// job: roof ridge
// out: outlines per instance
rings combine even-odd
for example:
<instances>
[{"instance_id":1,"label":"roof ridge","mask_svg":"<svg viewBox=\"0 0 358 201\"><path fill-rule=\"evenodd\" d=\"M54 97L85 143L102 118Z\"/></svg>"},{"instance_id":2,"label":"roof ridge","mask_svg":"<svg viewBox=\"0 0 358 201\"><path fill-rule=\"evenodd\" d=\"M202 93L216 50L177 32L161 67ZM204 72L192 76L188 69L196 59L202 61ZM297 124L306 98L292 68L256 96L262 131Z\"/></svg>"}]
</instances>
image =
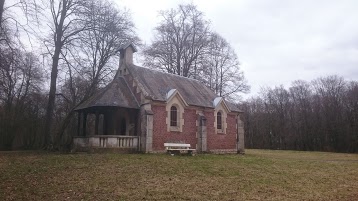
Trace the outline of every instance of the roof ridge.
<instances>
[{"instance_id":1,"label":"roof ridge","mask_svg":"<svg viewBox=\"0 0 358 201\"><path fill-rule=\"evenodd\" d=\"M127 68L127 69L130 73L131 77L132 75L133 83L134 81L138 82L136 84L137 86L136 87L140 88L141 92L144 96L146 96L150 94L145 88L143 84L135 77L133 76L133 72L131 71L132 66L136 67L140 67L133 64L124 64ZM145 67L141 67L139 68L143 68ZM140 84L141 86L138 85Z\"/></svg>"},{"instance_id":2,"label":"roof ridge","mask_svg":"<svg viewBox=\"0 0 358 201\"><path fill-rule=\"evenodd\" d=\"M156 69L149 68L140 66L134 64L130 64L135 67L144 69L154 72L156 72L171 76L179 77L180 78L192 80L201 84L203 84L203 83L196 79L195 78L187 77L180 75L170 73L166 72L160 71Z\"/></svg>"},{"instance_id":3,"label":"roof ridge","mask_svg":"<svg viewBox=\"0 0 358 201\"><path fill-rule=\"evenodd\" d=\"M118 78L122 78L124 81L129 90L134 98L138 106L140 106L140 105L135 95L128 84L126 80L123 76L119 76Z\"/></svg>"}]
</instances>

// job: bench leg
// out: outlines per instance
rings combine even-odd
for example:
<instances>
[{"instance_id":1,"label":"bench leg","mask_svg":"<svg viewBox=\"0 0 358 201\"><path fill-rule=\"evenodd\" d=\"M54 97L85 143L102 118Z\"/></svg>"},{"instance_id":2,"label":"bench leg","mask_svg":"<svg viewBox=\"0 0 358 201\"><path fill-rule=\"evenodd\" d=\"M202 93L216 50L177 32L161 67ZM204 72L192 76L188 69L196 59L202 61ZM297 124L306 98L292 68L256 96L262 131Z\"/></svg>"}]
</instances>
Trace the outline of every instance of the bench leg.
<instances>
[{"instance_id":1,"label":"bench leg","mask_svg":"<svg viewBox=\"0 0 358 201\"><path fill-rule=\"evenodd\" d=\"M171 155L180 155L180 150L168 150L167 153Z\"/></svg>"}]
</instances>

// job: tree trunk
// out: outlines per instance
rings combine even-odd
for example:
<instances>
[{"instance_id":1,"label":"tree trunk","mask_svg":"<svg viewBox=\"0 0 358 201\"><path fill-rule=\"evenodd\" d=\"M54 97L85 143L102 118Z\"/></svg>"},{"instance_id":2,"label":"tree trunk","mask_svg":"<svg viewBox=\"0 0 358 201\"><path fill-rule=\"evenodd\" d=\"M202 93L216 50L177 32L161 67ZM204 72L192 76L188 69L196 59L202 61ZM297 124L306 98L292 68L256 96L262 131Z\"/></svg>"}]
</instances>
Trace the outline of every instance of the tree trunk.
<instances>
[{"instance_id":1,"label":"tree trunk","mask_svg":"<svg viewBox=\"0 0 358 201\"><path fill-rule=\"evenodd\" d=\"M56 88L57 77L58 69L59 55L61 50L61 46L56 46L55 53L53 57L53 62L51 72L51 79L49 97L46 113L45 129L44 133L45 139L45 145L48 149L52 149L53 143L53 135L51 131L52 120L53 116L55 100Z\"/></svg>"},{"instance_id":2,"label":"tree trunk","mask_svg":"<svg viewBox=\"0 0 358 201\"><path fill-rule=\"evenodd\" d=\"M5 0L0 0L0 29L2 25L3 14L4 8L4 6Z\"/></svg>"},{"instance_id":3,"label":"tree trunk","mask_svg":"<svg viewBox=\"0 0 358 201\"><path fill-rule=\"evenodd\" d=\"M62 4L62 8L60 16L60 19L58 24L56 23L56 19L54 19L55 23L56 30L55 35L55 51L54 51L52 67L51 72L51 78L50 85L49 98L47 107L46 112L46 116L44 133L45 139L45 148L49 149L53 149L54 139L54 135L51 131L52 121L54 110L55 99L57 79L58 73L58 66L61 50L63 46L63 42L62 39L64 31L63 29L64 21L67 15L68 8L67 6L68 2L65 0L63 0Z\"/></svg>"}]
</instances>

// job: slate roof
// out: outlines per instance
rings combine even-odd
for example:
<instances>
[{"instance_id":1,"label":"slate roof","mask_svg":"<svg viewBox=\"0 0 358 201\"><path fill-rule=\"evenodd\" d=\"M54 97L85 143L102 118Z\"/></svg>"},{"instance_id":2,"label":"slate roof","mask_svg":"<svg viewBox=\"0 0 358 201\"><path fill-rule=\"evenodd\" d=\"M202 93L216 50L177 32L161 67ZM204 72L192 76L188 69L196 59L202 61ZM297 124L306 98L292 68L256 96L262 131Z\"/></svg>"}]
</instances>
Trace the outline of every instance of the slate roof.
<instances>
[{"instance_id":1,"label":"slate roof","mask_svg":"<svg viewBox=\"0 0 358 201\"><path fill-rule=\"evenodd\" d=\"M157 101L166 101L166 94L172 89L177 89L185 101L190 105L204 107L213 108L213 102L217 95L211 90L197 80L176 75L162 72L142 67L127 64L127 68L132 76L140 83L141 87L144 91L145 96ZM77 107L75 110L80 110L93 107L107 106L111 107L139 108L139 104L124 78L117 73L113 81L108 85L86 101ZM231 111L241 112L235 104L226 101L227 105Z\"/></svg>"},{"instance_id":2,"label":"slate roof","mask_svg":"<svg viewBox=\"0 0 358 201\"><path fill-rule=\"evenodd\" d=\"M213 102L217 95L211 90L197 80L176 75L162 72L150 69L137 66L132 64L127 66L129 71L136 80L141 83L142 89L143 87L147 95L153 100L166 101L166 96L169 90L173 89L177 89L179 91L183 98L189 105L213 108ZM235 106L237 105L227 102L226 102L228 106L231 111L242 112Z\"/></svg>"},{"instance_id":3,"label":"slate roof","mask_svg":"<svg viewBox=\"0 0 358 201\"><path fill-rule=\"evenodd\" d=\"M76 108L75 110L80 110L92 107L105 106L119 107L132 108L138 109L139 105L135 98L133 94L130 90L124 78L120 76L116 76L112 82L93 96L83 103Z\"/></svg>"}]
</instances>

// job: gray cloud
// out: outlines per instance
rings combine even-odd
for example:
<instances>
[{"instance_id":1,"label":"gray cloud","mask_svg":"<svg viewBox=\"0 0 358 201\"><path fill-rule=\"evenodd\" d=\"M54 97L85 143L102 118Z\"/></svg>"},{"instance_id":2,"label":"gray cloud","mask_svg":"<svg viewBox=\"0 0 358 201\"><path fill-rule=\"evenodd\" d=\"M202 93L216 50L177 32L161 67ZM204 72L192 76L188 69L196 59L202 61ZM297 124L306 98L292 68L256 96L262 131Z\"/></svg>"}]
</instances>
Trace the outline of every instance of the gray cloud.
<instances>
[{"instance_id":1,"label":"gray cloud","mask_svg":"<svg viewBox=\"0 0 358 201\"><path fill-rule=\"evenodd\" d=\"M210 19L214 30L225 37L235 49L241 62L241 67L244 71L252 89L251 95L257 94L261 86L288 85L293 81L299 79L310 80L323 76L334 74L353 80L358 80L358 22L358 1L351 0L333 1L311 1L305 0L301 1L273 0L269 1L265 0L244 0L238 1L234 0L220 1L194 0L194 4ZM174 7L183 1L166 1L162 0L152 1L135 1L123 0L117 4L127 6L132 12L134 22L137 26L141 38L148 43L153 35L152 30L159 20L157 17L158 11Z\"/></svg>"}]
</instances>

